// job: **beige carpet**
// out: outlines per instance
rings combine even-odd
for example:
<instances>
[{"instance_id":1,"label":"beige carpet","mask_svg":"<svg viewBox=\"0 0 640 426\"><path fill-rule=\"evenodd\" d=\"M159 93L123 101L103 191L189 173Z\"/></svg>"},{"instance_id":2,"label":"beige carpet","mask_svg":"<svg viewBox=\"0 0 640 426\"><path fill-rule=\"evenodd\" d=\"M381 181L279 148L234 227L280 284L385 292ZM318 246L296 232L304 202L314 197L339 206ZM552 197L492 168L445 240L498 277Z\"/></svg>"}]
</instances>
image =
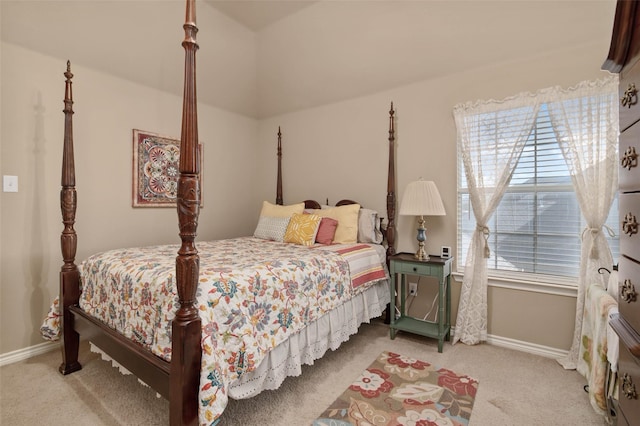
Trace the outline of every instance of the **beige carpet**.
<instances>
[{"instance_id":1,"label":"beige carpet","mask_svg":"<svg viewBox=\"0 0 640 426\"><path fill-rule=\"evenodd\" d=\"M443 353L438 353L436 340L400 333L395 340L390 340L387 326L377 321L369 325L362 325L360 332L336 351L330 352L312 366L305 366L302 376L287 379L279 390L265 392L251 399L231 402L222 418L221 425L308 425L336 399L382 351L393 351L470 375L480 382L469 424L473 426L486 425L604 425L604 419L594 412L583 389L585 381L576 371L566 371L554 360L484 344L475 346L445 344ZM82 370L64 378L57 371L61 355L56 351L0 368L0 425L155 425L168 424L168 402L155 396L153 391L140 385L134 377L121 375L108 363L88 351L88 345L83 344L81 354Z\"/></svg>"}]
</instances>

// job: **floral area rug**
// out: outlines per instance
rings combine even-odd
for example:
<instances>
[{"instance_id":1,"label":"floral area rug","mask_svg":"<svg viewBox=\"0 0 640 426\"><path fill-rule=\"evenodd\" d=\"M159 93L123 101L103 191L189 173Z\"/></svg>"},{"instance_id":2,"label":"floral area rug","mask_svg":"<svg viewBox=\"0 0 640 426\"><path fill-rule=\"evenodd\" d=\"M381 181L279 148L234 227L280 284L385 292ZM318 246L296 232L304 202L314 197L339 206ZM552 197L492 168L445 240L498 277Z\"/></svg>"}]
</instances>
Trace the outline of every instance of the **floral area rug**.
<instances>
[{"instance_id":1,"label":"floral area rug","mask_svg":"<svg viewBox=\"0 0 640 426\"><path fill-rule=\"evenodd\" d=\"M478 386L478 381L468 376L458 374L450 370L434 366L429 363L390 352L383 352L377 358L345 392L337 399L313 422L313 426L382 425L468 425Z\"/></svg>"}]
</instances>

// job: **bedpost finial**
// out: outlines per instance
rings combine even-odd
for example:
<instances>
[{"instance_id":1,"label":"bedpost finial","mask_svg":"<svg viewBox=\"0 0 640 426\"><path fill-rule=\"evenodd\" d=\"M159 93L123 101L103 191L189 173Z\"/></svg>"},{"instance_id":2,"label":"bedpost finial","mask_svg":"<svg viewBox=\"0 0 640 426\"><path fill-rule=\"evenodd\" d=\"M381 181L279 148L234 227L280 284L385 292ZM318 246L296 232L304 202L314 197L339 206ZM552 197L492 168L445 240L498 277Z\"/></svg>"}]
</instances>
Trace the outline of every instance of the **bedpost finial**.
<instances>
[{"instance_id":1,"label":"bedpost finial","mask_svg":"<svg viewBox=\"0 0 640 426\"><path fill-rule=\"evenodd\" d=\"M391 100L391 105L389 113L391 114L389 115L394 115L395 110L394 112L393 100L392 102Z\"/></svg>"},{"instance_id":2,"label":"bedpost finial","mask_svg":"<svg viewBox=\"0 0 640 426\"><path fill-rule=\"evenodd\" d=\"M277 142L277 153L278 157L281 157L282 153L282 140L281 136L282 136L280 127L279 125L277 136L278 137Z\"/></svg>"},{"instance_id":3,"label":"bedpost finial","mask_svg":"<svg viewBox=\"0 0 640 426\"><path fill-rule=\"evenodd\" d=\"M68 80L70 80L72 77L73 79L73 74L71 73L71 69L70 60L67 60L67 66L66 71L64 74L67 79Z\"/></svg>"}]
</instances>

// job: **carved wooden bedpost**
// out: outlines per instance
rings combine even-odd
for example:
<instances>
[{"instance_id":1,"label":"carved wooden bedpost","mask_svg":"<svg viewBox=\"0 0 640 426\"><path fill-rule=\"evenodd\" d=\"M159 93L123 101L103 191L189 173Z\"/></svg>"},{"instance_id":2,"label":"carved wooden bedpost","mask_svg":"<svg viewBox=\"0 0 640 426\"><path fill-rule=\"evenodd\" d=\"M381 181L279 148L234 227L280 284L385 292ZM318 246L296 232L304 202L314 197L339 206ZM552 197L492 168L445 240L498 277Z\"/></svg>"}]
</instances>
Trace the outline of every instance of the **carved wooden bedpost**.
<instances>
[{"instance_id":1,"label":"carved wooden bedpost","mask_svg":"<svg viewBox=\"0 0 640 426\"><path fill-rule=\"evenodd\" d=\"M65 119L60 201L64 229L61 235L61 249L64 263L60 273L60 308L62 315L61 333L62 345L62 362L59 368L60 372L65 375L81 369L78 359L79 341L79 334L73 330L73 317L68 308L79 303L79 272L75 260L77 248L77 235L74 227L77 203L77 196L75 186L75 171L73 145L73 132L72 119L73 111L72 80L73 76L70 70L70 62L67 61L65 88L64 109Z\"/></svg>"},{"instance_id":2,"label":"carved wooden bedpost","mask_svg":"<svg viewBox=\"0 0 640 426\"><path fill-rule=\"evenodd\" d=\"M390 257L396 253L395 248L396 229L395 228L396 202L395 189L396 185L395 178L395 135L394 116L395 112L393 106L393 102L391 102L391 107L389 113L389 139L388 176L387 201L387 210L388 222L386 230L387 250L386 255L387 267L390 267ZM390 324L391 315L391 304L386 305L384 324Z\"/></svg>"},{"instance_id":3,"label":"carved wooden bedpost","mask_svg":"<svg viewBox=\"0 0 640 426\"><path fill-rule=\"evenodd\" d=\"M282 159L281 129L279 125L278 133L277 156L278 157L277 164L277 184L276 205L283 205L282 177L282 165L281 167Z\"/></svg>"},{"instance_id":4,"label":"carved wooden bedpost","mask_svg":"<svg viewBox=\"0 0 640 426\"><path fill-rule=\"evenodd\" d=\"M194 0L186 0L185 40L181 43L185 51L184 91L180 153L180 175L178 179L177 209L179 224L179 232L182 242L176 258L176 276L179 305L176 315L172 323L172 358L170 374L170 425L198 424L199 376L201 360L201 321L197 310L196 293L199 276L199 256L195 244L200 202L199 174L200 163L198 141L196 82L196 53L198 46L196 39L197 32Z\"/></svg>"},{"instance_id":5,"label":"carved wooden bedpost","mask_svg":"<svg viewBox=\"0 0 640 426\"><path fill-rule=\"evenodd\" d=\"M395 186L396 188L395 175L395 135L393 102L391 102L391 107L389 113L389 162L387 198L387 208L388 222L386 232L387 241L388 245L387 250L387 263L390 256L395 255L395 244L396 232L395 225L396 205Z\"/></svg>"}]
</instances>

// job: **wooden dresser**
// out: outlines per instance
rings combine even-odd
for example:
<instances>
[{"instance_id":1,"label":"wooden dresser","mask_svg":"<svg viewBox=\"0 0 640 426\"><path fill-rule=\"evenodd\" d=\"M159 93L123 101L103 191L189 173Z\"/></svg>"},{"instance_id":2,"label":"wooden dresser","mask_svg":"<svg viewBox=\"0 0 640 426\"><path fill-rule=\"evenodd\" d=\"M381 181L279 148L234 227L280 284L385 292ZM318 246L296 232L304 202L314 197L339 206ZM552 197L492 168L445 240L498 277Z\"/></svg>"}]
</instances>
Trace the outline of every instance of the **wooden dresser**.
<instances>
[{"instance_id":1,"label":"wooden dresser","mask_svg":"<svg viewBox=\"0 0 640 426\"><path fill-rule=\"evenodd\" d=\"M618 369L618 407L616 415L618 425L640 425L640 294L640 224L640 168L638 155L640 155L640 102L638 102L638 89L640 89L640 1L618 0L617 4L609 54L602 68L620 74L619 91L620 95L619 182L620 239L619 282L618 301L620 314L610 323L620 338Z\"/></svg>"}]
</instances>

